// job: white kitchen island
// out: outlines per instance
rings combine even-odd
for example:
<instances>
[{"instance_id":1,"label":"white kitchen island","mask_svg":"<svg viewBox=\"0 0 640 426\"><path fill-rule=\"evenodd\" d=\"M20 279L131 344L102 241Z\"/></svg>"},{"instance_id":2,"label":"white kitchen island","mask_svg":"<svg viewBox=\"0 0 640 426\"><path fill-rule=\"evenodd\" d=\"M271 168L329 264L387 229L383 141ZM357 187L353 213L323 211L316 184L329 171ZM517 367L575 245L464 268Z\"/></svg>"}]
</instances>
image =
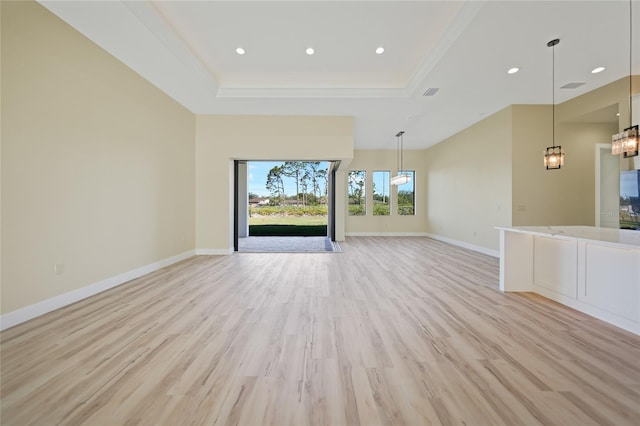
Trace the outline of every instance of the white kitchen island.
<instances>
[{"instance_id":1,"label":"white kitchen island","mask_svg":"<svg viewBox=\"0 0 640 426\"><path fill-rule=\"evenodd\" d=\"M507 292L534 292L632 332L640 335L640 231L622 230L584 226L525 226L521 227L498 227L500 234L500 290Z\"/></svg>"}]
</instances>

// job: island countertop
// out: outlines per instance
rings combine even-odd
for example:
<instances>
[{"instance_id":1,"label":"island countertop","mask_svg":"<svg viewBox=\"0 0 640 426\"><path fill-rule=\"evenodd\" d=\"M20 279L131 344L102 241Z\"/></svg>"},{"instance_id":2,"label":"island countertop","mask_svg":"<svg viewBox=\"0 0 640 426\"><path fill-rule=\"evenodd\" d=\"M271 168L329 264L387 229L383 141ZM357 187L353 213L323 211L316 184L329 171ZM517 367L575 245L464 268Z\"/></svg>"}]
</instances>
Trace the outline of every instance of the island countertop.
<instances>
[{"instance_id":1,"label":"island countertop","mask_svg":"<svg viewBox=\"0 0 640 426\"><path fill-rule=\"evenodd\" d=\"M606 228L587 226L518 226L514 227L496 227L496 229L513 232L530 234L549 237L572 239L595 242L603 242L628 248L640 249L640 231Z\"/></svg>"},{"instance_id":2,"label":"island countertop","mask_svg":"<svg viewBox=\"0 0 640 426\"><path fill-rule=\"evenodd\" d=\"M521 226L517 227L498 227L500 234L500 290L508 292L533 292L640 335L640 231L581 226Z\"/></svg>"}]
</instances>

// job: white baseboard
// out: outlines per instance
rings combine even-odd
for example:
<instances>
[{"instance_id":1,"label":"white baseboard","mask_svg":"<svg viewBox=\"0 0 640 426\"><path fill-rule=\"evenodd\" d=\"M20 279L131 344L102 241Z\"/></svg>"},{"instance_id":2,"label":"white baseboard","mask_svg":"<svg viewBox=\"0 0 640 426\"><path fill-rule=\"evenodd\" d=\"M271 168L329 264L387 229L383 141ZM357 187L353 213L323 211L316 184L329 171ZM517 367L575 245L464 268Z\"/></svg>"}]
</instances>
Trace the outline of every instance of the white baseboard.
<instances>
[{"instance_id":1,"label":"white baseboard","mask_svg":"<svg viewBox=\"0 0 640 426\"><path fill-rule=\"evenodd\" d=\"M637 335L640 335L640 323L631 320L612 313L589 304L563 295L534 284L534 292L545 297L591 316L619 327Z\"/></svg>"},{"instance_id":2,"label":"white baseboard","mask_svg":"<svg viewBox=\"0 0 640 426\"><path fill-rule=\"evenodd\" d=\"M425 235L430 238L450 244L464 248L474 251L497 258L500 258L499 250L495 250L480 246L457 240L433 234L427 233Z\"/></svg>"},{"instance_id":3,"label":"white baseboard","mask_svg":"<svg viewBox=\"0 0 640 426\"><path fill-rule=\"evenodd\" d=\"M355 237L365 236L380 237L424 237L429 235L423 232L346 232L344 236L350 237L348 236Z\"/></svg>"},{"instance_id":4,"label":"white baseboard","mask_svg":"<svg viewBox=\"0 0 640 426\"><path fill-rule=\"evenodd\" d=\"M196 249L195 252L196 255L229 255L233 253L234 252L234 248L230 248L226 249Z\"/></svg>"},{"instance_id":5,"label":"white baseboard","mask_svg":"<svg viewBox=\"0 0 640 426\"><path fill-rule=\"evenodd\" d=\"M0 331L4 330L81 300L117 286L139 277L155 271L195 255L195 250L191 250L132 270L80 288L28 306L19 309L0 316Z\"/></svg>"}]
</instances>

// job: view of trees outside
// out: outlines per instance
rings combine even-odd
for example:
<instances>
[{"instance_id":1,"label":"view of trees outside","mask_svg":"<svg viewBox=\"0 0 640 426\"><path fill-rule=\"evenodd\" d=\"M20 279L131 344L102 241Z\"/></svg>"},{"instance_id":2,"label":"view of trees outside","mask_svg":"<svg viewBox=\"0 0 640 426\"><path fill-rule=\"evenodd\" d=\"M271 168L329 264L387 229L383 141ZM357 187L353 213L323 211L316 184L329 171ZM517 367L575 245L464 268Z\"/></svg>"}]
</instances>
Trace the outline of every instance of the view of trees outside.
<instances>
[{"instance_id":1,"label":"view of trees outside","mask_svg":"<svg viewBox=\"0 0 640 426\"><path fill-rule=\"evenodd\" d=\"M348 214L354 216L366 215L366 198L365 194L366 180L366 171L359 170L361 171L348 171Z\"/></svg>"},{"instance_id":2,"label":"view of trees outside","mask_svg":"<svg viewBox=\"0 0 640 426\"><path fill-rule=\"evenodd\" d=\"M291 161L283 162L259 162L249 162L249 225L267 225L326 226L327 217L328 162L318 162ZM374 216L387 216L391 214L391 187L390 182L391 172L387 170L372 170L371 193L373 204L371 210ZM367 196L366 180L367 170L350 170L348 174L348 215L353 216L363 216L367 214L366 200ZM415 170L400 171L409 175L411 179L407 184L397 186L397 206L395 215L415 215Z\"/></svg>"},{"instance_id":3,"label":"view of trees outside","mask_svg":"<svg viewBox=\"0 0 640 426\"><path fill-rule=\"evenodd\" d=\"M373 200L373 215L390 215L390 171L373 171L372 176L373 180L372 184Z\"/></svg>"},{"instance_id":4,"label":"view of trees outside","mask_svg":"<svg viewBox=\"0 0 640 426\"><path fill-rule=\"evenodd\" d=\"M287 203L287 200L295 200L295 206L316 206L322 204L326 205L327 189L327 181L328 177L326 163L316 162L308 162L297 161L293 162L285 162L270 169L266 177L266 181L265 188L270 192L270 197L269 204L275 206L277 205L282 206L293 203ZM292 181L295 186L295 194L286 194L285 187L286 179Z\"/></svg>"},{"instance_id":5,"label":"view of trees outside","mask_svg":"<svg viewBox=\"0 0 640 426\"><path fill-rule=\"evenodd\" d=\"M397 200L398 206L398 215L415 215L415 188L414 184L415 180L415 171L410 171L406 170L398 173L404 173L408 174L411 178L409 182L405 184L398 186Z\"/></svg>"},{"instance_id":6,"label":"view of trees outside","mask_svg":"<svg viewBox=\"0 0 640 426\"><path fill-rule=\"evenodd\" d=\"M327 200L328 162L283 161L277 162L256 161L248 163L249 236L327 236Z\"/></svg>"}]
</instances>

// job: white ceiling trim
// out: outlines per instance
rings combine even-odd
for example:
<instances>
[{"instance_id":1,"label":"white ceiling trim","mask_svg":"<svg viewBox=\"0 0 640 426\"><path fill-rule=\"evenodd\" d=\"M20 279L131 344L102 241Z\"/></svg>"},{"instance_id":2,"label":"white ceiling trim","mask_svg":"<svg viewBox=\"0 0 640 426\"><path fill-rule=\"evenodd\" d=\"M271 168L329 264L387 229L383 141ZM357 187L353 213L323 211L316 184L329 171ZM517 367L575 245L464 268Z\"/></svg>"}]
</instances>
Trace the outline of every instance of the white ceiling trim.
<instances>
[{"instance_id":1,"label":"white ceiling trim","mask_svg":"<svg viewBox=\"0 0 640 426\"><path fill-rule=\"evenodd\" d=\"M171 17L152 1L83 1L39 0L42 5L195 114L318 115L346 115L354 117L354 142L357 149L394 149L394 135L401 129L407 131L405 145L407 149L424 148L435 144L511 104L547 104L550 99L549 87L550 53L545 44L551 38L562 37L564 49L558 56L558 86L574 81L588 83L574 91L558 90L556 99L560 103L628 75L628 28L618 23L629 13L626 1L509 1L467 0L454 12L443 15L447 24L438 27L439 37L432 40L429 55L415 60L397 85L382 86L366 85L351 87L331 83L325 88L304 83L284 87L228 85L220 88L222 82L190 43L173 28ZM635 75L640 69L640 51L634 42L633 65ZM436 97L421 96L429 86L441 89ZM596 75L589 73L594 66L605 66L607 71ZM513 66L521 67L519 74L507 75L505 71ZM634 22L640 22L640 7L634 7ZM428 25L420 18L418 25Z\"/></svg>"},{"instance_id":2,"label":"white ceiling trim","mask_svg":"<svg viewBox=\"0 0 640 426\"><path fill-rule=\"evenodd\" d=\"M207 68L197 55L192 51L173 29L151 2L143 1L123 2L125 6L131 10L145 27L181 62L190 65L197 74L201 77L201 81L213 92L217 91L219 86L216 78L213 72Z\"/></svg>"},{"instance_id":3,"label":"white ceiling trim","mask_svg":"<svg viewBox=\"0 0 640 426\"><path fill-rule=\"evenodd\" d=\"M361 98L404 98L417 95L421 95L426 87L425 82L429 74L476 16L487 0L479 0L466 3L456 15L433 50L421 62L419 66L414 72L407 85L402 88L276 88L237 88L220 86L217 91L217 98Z\"/></svg>"},{"instance_id":4,"label":"white ceiling trim","mask_svg":"<svg viewBox=\"0 0 640 426\"><path fill-rule=\"evenodd\" d=\"M189 62L184 63L180 60L184 54L176 41L166 37L160 39L155 32L161 24L157 15L153 17L144 10L144 2L135 2L129 7L120 1L70 1L38 0L42 5L154 85L161 88L168 95L194 113L205 113L216 95L217 85L210 75L203 75L202 70L193 64L193 56ZM142 23L140 16L144 16L147 22L155 31L151 30Z\"/></svg>"},{"instance_id":5,"label":"white ceiling trim","mask_svg":"<svg viewBox=\"0 0 640 426\"><path fill-rule=\"evenodd\" d=\"M486 0L479 0L465 3L434 48L421 62L419 66L414 72L407 85L402 88L239 88L219 87L216 97L223 98L405 98L422 94L426 88L425 81L430 73L475 17L482 8Z\"/></svg>"},{"instance_id":6,"label":"white ceiling trim","mask_svg":"<svg viewBox=\"0 0 640 426\"><path fill-rule=\"evenodd\" d=\"M425 81L430 73L457 39L464 31L473 20L484 5L486 0L478 0L476 1L466 2L445 31L435 47L423 60L410 80L405 91L411 95L422 95L428 86Z\"/></svg>"},{"instance_id":7,"label":"white ceiling trim","mask_svg":"<svg viewBox=\"0 0 640 426\"><path fill-rule=\"evenodd\" d=\"M410 92L406 88L392 89L366 88L367 89L345 88L276 88L272 89L268 88L259 89L249 88L230 88L220 87L217 93L217 97L222 98L405 98L410 96Z\"/></svg>"}]
</instances>

